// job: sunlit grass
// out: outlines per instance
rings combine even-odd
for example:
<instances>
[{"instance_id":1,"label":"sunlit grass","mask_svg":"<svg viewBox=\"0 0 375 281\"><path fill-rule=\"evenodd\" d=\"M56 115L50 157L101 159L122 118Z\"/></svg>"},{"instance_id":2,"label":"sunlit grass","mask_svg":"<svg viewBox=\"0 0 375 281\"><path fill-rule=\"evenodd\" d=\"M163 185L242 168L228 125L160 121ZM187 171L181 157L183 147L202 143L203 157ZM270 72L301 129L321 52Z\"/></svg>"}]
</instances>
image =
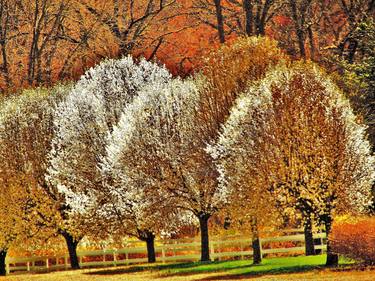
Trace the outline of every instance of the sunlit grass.
<instances>
[{"instance_id":1,"label":"sunlit grass","mask_svg":"<svg viewBox=\"0 0 375 281\"><path fill-rule=\"evenodd\" d=\"M348 260L340 260L340 269L329 270L324 267L325 259L325 255L319 256L311 256L287 257L267 259L263 259L262 265L252 265L251 260L222 261L217 261L208 263L192 262L187 263L167 264L139 265L94 269L87 269L75 271L67 271L43 274L13 275L0 280L19 281L72 281L139 281L163 280L170 281L195 281L224 280L246 280L250 278L258 280L319 280L327 278L331 280L359 280L364 281L373 280L374 268L368 268L368 271L357 271L349 266L353 263ZM320 275L320 279L315 277Z\"/></svg>"},{"instance_id":2,"label":"sunlit grass","mask_svg":"<svg viewBox=\"0 0 375 281\"><path fill-rule=\"evenodd\" d=\"M324 255L319 255L317 256L311 256L285 257L279 258L263 259L262 263L258 265L253 265L251 260L220 261L200 263L202 262L195 262L171 264L160 264L135 266L127 268L117 269L114 268L88 273L94 275L107 275L125 273L148 271L155 272L160 276L164 277L168 276L189 275L218 272L225 272L231 275L251 275L274 274L278 274L307 271L324 267L326 256ZM341 265L346 265L352 263L351 261L343 259L339 261Z\"/></svg>"},{"instance_id":3,"label":"sunlit grass","mask_svg":"<svg viewBox=\"0 0 375 281\"><path fill-rule=\"evenodd\" d=\"M318 256L309 256L287 257L267 259L263 259L262 263L258 265L253 265L251 260L225 261L221 262L201 263L190 263L161 266L157 267L160 271L160 275L187 274L209 272L214 272L225 271L237 275L249 274L278 273L299 272L319 268L324 266L326 257L325 255L320 255ZM351 261L345 260L341 260L340 264L347 264Z\"/></svg>"}]
</instances>

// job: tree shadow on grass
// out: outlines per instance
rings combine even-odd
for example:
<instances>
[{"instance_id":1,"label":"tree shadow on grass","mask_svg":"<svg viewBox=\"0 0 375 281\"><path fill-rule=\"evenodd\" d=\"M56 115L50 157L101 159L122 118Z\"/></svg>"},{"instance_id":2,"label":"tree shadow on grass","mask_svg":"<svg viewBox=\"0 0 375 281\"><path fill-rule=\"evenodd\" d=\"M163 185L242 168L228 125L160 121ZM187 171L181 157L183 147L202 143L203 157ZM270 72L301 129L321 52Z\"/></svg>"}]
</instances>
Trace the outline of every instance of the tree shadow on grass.
<instances>
[{"instance_id":1,"label":"tree shadow on grass","mask_svg":"<svg viewBox=\"0 0 375 281\"><path fill-rule=\"evenodd\" d=\"M235 270L243 270L252 266L250 262L245 264L237 264L235 263L231 264L225 261L213 261L215 262L203 263L196 263L192 266L178 267L163 268L165 270L158 273L158 278L166 278L174 276L189 276L199 274L230 271ZM221 264L224 264L224 266L220 267Z\"/></svg>"},{"instance_id":2,"label":"tree shadow on grass","mask_svg":"<svg viewBox=\"0 0 375 281\"><path fill-rule=\"evenodd\" d=\"M90 272L83 273L89 275L116 275L120 274L133 273L145 271L150 271L171 270L176 270L196 267L202 265L202 263L198 262L188 262L184 263L170 264L151 265L153 264L147 265L141 265L131 266L124 268L112 268L103 270L99 270Z\"/></svg>"}]
</instances>

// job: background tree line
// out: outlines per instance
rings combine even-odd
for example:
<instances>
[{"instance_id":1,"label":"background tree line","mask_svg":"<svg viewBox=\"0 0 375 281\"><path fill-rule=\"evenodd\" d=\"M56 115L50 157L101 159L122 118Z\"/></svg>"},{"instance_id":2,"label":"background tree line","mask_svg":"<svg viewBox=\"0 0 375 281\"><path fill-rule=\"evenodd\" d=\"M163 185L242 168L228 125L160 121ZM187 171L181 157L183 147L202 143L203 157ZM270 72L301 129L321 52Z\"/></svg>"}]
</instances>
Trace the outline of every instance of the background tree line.
<instances>
[{"instance_id":1,"label":"background tree line","mask_svg":"<svg viewBox=\"0 0 375 281\"><path fill-rule=\"evenodd\" d=\"M175 74L185 75L198 68L201 55L219 44L241 35L268 35L278 40L280 47L293 57L309 58L322 63L326 57L334 54L352 63L362 59L369 51L367 40L358 34L358 29L365 24L370 31L374 15L374 2L369 0L336 0L332 1L314 0L259 0L134 0L124 1L114 0L106 1L86 0L82 1L68 0L0 0L1 88L2 92L35 85L50 85L61 79L76 79L88 68L104 58L115 58L129 54L142 55L149 59L156 58L163 63Z\"/></svg>"}]
</instances>

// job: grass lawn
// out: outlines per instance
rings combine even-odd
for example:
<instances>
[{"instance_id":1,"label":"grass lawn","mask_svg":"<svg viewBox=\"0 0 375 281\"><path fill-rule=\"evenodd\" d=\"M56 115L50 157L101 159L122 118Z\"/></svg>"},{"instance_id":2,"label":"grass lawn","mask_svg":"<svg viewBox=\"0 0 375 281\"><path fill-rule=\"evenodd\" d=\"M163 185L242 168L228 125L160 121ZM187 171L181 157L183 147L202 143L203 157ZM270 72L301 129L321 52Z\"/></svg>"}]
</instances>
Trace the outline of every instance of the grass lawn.
<instances>
[{"instance_id":1,"label":"grass lawn","mask_svg":"<svg viewBox=\"0 0 375 281\"><path fill-rule=\"evenodd\" d=\"M295 257L264 259L262 265L251 265L251 261L246 260L205 263L155 264L156 265L141 265L95 269L88 269L73 271L58 272L43 274L24 274L16 275L0 278L0 281L6 280L13 281L45 281L49 280L58 281L118 281L147 281L151 280L190 281L231 280L333 280L351 280L371 281L375 280L375 268L365 268L360 270L351 268L350 262L342 260L341 265L338 269L328 269L324 268L325 256L314 256L306 257L302 256L300 257Z\"/></svg>"}]
</instances>

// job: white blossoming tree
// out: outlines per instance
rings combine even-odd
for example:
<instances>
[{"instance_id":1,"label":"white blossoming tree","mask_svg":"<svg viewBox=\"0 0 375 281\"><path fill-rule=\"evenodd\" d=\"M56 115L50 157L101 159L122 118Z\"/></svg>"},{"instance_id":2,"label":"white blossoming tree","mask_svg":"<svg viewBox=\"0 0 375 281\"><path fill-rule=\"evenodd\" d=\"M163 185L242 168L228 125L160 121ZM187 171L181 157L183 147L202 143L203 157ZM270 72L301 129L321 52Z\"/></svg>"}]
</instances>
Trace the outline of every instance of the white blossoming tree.
<instances>
[{"instance_id":1,"label":"white blossoming tree","mask_svg":"<svg viewBox=\"0 0 375 281\"><path fill-rule=\"evenodd\" d=\"M103 187L95 192L94 197L101 202L101 207L97 209L96 213L101 220L107 220L106 225L111 228L112 233L124 233L146 242L148 257L148 262L156 262L154 243L155 236L167 236L172 233L176 233L183 224L188 223L189 216L175 207L174 200L160 187L163 181L160 166L160 158L155 153L157 148L154 141L159 141L161 136L154 133L161 133L153 127L157 121L158 117L152 109L155 103L165 102L163 95L159 95L158 89L163 86L159 84L146 91L151 97L145 96L145 92L141 91L140 96L136 97L134 101L126 107L118 125L114 127L112 134L108 138L108 143L106 148L107 154L102 160L101 170L104 182Z\"/></svg>"},{"instance_id":2,"label":"white blossoming tree","mask_svg":"<svg viewBox=\"0 0 375 281\"><path fill-rule=\"evenodd\" d=\"M107 137L112 131L126 107L137 95L140 89L148 85L161 84L165 83L172 78L167 70L143 59L137 64L130 56L119 60L106 60L96 67L89 70L78 82L63 102L59 104L55 114L55 133L52 143L52 149L49 156L50 162L47 178L65 197L71 208L71 214L86 218L87 225L91 225L95 228L95 233L105 232L107 225L101 229L99 225L109 222L101 213L106 211L101 206L104 202L100 201L105 197L102 195L106 187L106 181L100 169L101 160L105 153ZM135 206L131 206L125 201L116 201L116 207L123 211L130 211ZM135 202L140 198L136 197Z\"/></svg>"},{"instance_id":3,"label":"white blossoming tree","mask_svg":"<svg viewBox=\"0 0 375 281\"><path fill-rule=\"evenodd\" d=\"M229 181L223 183L233 187L236 182L241 184L243 168L237 170L230 167L232 162L240 166L250 163L256 164L256 171L250 170L250 174L258 178L258 171L266 171L266 173L261 172L265 185L258 187L270 191L284 209L293 207L301 213L303 219L310 218L319 224L323 223L329 236L334 214L350 210L363 211L370 202L371 185L374 179L374 159L370 153L370 146L365 134L365 126L358 123L349 103L334 84L313 64L296 63L292 65L282 66L269 73L259 85L254 86L241 97L233 111L217 146L213 151L223 171L223 177ZM337 264L337 257L332 251L328 240L327 251L327 265Z\"/></svg>"},{"instance_id":4,"label":"white blossoming tree","mask_svg":"<svg viewBox=\"0 0 375 281\"><path fill-rule=\"evenodd\" d=\"M202 260L207 259L208 249L208 218L226 202L226 191L216 184L216 177L205 172L212 170L201 166L203 162L200 157L209 155L204 150L198 151L202 146L197 142L201 141L198 135L196 113L199 96L195 83L191 80L183 81L177 79L166 85L162 85L158 88L146 88L142 92L126 110L118 125L114 130L107 151L107 160L104 168L119 176L119 180L125 188L127 181L131 181L131 185L138 185L137 190L147 190L149 194L156 193L159 198L158 207L175 208L179 213L188 211L199 220L202 239ZM162 219L153 220L155 224L163 223Z\"/></svg>"}]
</instances>

